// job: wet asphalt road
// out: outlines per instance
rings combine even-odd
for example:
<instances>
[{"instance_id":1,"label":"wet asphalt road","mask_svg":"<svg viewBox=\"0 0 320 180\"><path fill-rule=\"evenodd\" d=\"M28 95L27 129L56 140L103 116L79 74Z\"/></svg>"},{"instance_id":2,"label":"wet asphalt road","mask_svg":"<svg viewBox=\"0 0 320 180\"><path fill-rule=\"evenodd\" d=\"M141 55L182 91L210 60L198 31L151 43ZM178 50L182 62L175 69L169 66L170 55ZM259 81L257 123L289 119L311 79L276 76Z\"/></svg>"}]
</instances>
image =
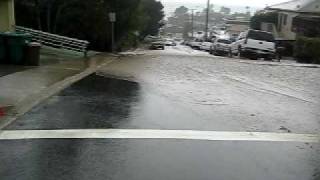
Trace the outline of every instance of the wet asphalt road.
<instances>
[{"instance_id":1,"label":"wet asphalt road","mask_svg":"<svg viewBox=\"0 0 320 180\"><path fill-rule=\"evenodd\" d=\"M177 47L161 51L148 51L142 56L125 57L98 72L80 81L44 102L6 128L8 130L90 129L161 129L227 131L247 131L288 133L318 133L320 128L318 107L320 101L319 84L320 70L286 66L253 65L226 58L214 57L182 47ZM67 139L61 140L54 139L50 140L0 140L0 179L100 179L121 180L128 179L141 180L184 179L193 180L208 179L249 180L253 179L298 180L320 180L320 147L318 143L274 142L250 142L220 141L212 142L192 140L164 140L157 139L147 140L123 139L119 140L113 139Z\"/></svg>"}]
</instances>

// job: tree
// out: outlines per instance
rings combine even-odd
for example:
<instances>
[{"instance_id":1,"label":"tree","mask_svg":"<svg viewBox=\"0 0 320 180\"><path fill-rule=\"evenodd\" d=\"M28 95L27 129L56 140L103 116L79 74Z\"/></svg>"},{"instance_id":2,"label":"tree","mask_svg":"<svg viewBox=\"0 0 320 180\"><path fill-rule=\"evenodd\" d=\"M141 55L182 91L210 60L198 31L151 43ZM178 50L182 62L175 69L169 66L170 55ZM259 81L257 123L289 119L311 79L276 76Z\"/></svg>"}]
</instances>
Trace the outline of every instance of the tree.
<instances>
[{"instance_id":1,"label":"tree","mask_svg":"<svg viewBox=\"0 0 320 180\"><path fill-rule=\"evenodd\" d=\"M155 0L120 0L122 1L114 0L32 0L21 0L15 1L16 9L16 16L17 24L23 26L48 32L71 37L88 40L91 44L90 48L103 51L109 49L110 49L111 27L108 17L108 12L116 12L117 16L116 29L116 43L120 46L131 43L130 41L136 42L138 31L143 36L147 34L157 34L161 25L161 21L164 16L162 4Z\"/></svg>"},{"instance_id":2,"label":"tree","mask_svg":"<svg viewBox=\"0 0 320 180\"><path fill-rule=\"evenodd\" d=\"M183 17L184 16L188 13L189 9L184 6L180 6L178 9L177 7L174 13L176 17Z\"/></svg>"},{"instance_id":3,"label":"tree","mask_svg":"<svg viewBox=\"0 0 320 180\"><path fill-rule=\"evenodd\" d=\"M142 32L142 35L145 36L150 34L151 35L156 35L159 33L159 29L164 25L161 21L163 19L164 15L163 9L164 7L160 2L152 0L141 0L142 6L143 4L143 9L146 14L147 18L148 17L150 18L146 19L146 24L145 28Z\"/></svg>"},{"instance_id":4,"label":"tree","mask_svg":"<svg viewBox=\"0 0 320 180\"><path fill-rule=\"evenodd\" d=\"M231 9L227 7L222 6L220 9L220 13L228 15L231 13Z\"/></svg>"},{"instance_id":5,"label":"tree","mask_svg":"<svg viewBox=\"0 0 320 180\"><path fill-rule=\"evenodd\" d=\"M268 23L272 23L276 25L278 24L278 13L276 12L258 12L251 18L250 23L250 27L253 29L261 30L261 23L264 22Z\"/></svg>"},{"instance_id":6,"label":"tree","mask_svg":"<svg viewBox=\"0 0 320 180\"><path fill-rule=\"evenodd\" d=\"M246 6L245 9L246 7L247 12L250 12L250 6Z\"/></svg>"}]
</instances>

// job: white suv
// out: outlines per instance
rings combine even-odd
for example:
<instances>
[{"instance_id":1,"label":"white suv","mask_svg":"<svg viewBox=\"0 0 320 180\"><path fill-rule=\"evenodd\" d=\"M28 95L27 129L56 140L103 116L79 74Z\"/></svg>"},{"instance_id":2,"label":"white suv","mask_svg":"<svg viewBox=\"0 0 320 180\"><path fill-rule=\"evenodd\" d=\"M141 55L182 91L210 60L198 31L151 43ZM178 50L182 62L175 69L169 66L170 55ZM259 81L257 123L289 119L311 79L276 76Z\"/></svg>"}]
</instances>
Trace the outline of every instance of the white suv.
<instances>
[{"instance_id":1,"label":"white suv","mask_svg":"<svg viewBox=\"0 0 320 180\"><path fill-rule=\"evenodd\" d=\"M263 31L255 30L248 30L248 31L241 33L236 41L231 44L230 49L230 55L237 55L237 54L242 58L247 58L254 59L263 58L267 60L271 60L275 58L276 49L275 44L274 36L271 33Z\"/></svg>"}]
</instances>

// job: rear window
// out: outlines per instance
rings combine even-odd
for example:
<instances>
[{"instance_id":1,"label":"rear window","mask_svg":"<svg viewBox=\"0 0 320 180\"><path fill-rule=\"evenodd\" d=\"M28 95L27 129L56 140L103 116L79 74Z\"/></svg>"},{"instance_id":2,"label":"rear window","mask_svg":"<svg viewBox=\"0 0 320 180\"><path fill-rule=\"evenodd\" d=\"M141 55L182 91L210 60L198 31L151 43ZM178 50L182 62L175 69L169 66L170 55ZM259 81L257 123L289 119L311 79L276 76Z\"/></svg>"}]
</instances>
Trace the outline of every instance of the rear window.
<instances>
[{"instance_id":1,"label":"rear window","mask_svg":"<svg viewBox=\"0 0 320 180\"><path fill-rule=\"evenodd\" d=\"M220 43L227 44L231 44L231 41L224 39L218 39L217 42Z\"/></svg>"},{"instance_id":2,"label":"rear window","mask_svg":"<svg viewBox=\"0 0 320 180\"><path fill-rule=\"evenodd\" d=\"M259 31L249 31L248 36L248 38L258 40L272 42L274 42L274 38L272 34L270 33L263 32Z\"/></svg>"}]
</instances>

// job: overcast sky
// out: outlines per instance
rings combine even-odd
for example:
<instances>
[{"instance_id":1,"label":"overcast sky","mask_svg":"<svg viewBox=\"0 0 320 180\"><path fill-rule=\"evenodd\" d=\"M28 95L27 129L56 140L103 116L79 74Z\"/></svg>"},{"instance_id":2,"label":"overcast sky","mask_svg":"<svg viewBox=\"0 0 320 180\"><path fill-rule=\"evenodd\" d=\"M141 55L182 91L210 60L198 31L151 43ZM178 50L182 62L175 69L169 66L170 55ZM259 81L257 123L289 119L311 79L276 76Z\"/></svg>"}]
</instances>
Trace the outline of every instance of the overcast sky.
<instances>
[{"instance_id":1,"label":"overcast sky","mask_svg":"<svg viewBox=\"0 0 320 180\"><path fill-rule=\"evenodd\" d=\"M267 5L265 4L270 5L288 1L290 0L210 0L212 4L226 5L245 6L260 7L264 7ZM162 1L166 6L166 3L170 2L185 3L187 4L192 3L205 3L208 1L206 0L159 0Z\"/></svg>"}]
</instances>

